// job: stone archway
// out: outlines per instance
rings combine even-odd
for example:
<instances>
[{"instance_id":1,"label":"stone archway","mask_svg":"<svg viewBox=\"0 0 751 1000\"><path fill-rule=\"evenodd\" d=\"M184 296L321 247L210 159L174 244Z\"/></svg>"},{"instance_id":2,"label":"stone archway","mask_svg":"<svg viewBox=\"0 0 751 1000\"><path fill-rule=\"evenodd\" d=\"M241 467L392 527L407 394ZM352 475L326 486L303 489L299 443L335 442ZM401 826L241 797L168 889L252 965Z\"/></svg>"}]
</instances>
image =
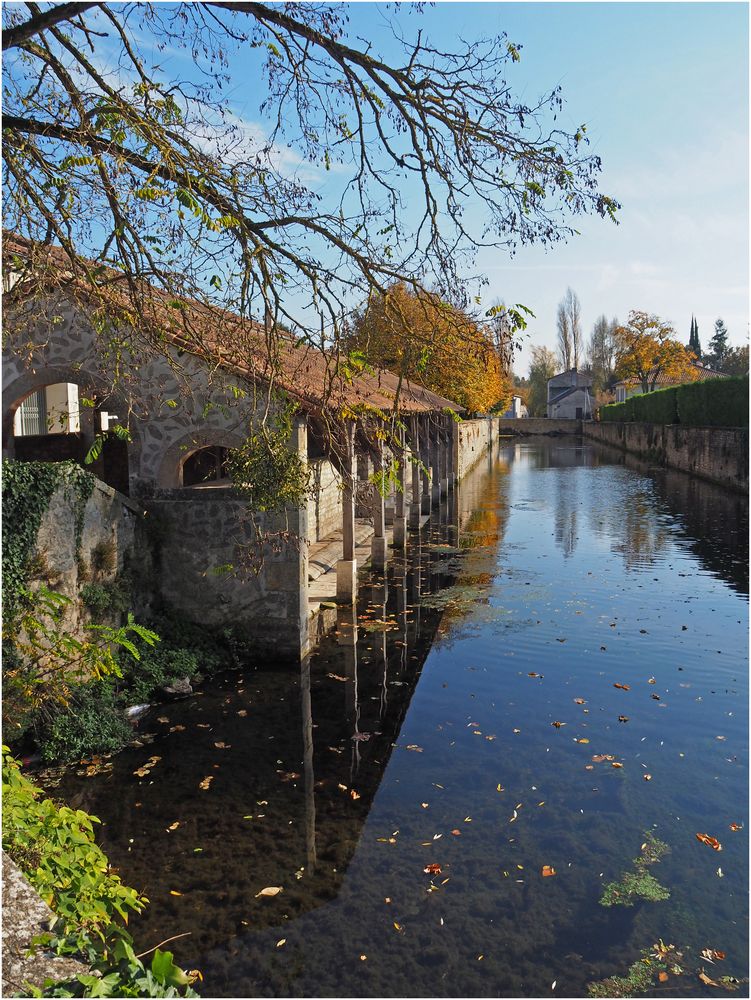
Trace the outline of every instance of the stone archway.
<instances>
[{"instance_id":1,"label":"stone archway","mask_svg":"<svg viewBox=\"0 0 751 1000\"><path fill-rule=\"evenodd\" d=\"M246 438L242 432L229 430L207 429L190 432L168 446L163 453L157 477L157 487L162 490L183 489L183 468L186 461L204 449L215 448L236 448L243 444Z\"/></svg>"}]
</instances>

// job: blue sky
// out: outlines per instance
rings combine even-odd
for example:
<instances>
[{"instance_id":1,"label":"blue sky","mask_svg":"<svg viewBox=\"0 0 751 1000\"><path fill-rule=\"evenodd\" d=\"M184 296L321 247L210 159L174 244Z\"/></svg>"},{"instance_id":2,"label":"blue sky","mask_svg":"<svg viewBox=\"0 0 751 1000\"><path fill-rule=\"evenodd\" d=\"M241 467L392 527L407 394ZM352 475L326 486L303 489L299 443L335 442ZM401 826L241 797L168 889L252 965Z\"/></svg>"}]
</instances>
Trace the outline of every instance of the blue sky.
<instances>
[{"instance_id":1,"label":"blue sky","mask_svg":"<svg viewBox=\"0 0 751 1000\"><path fill-rule=\"evenodd\" d=\"M626 319L629 309L645 309L673 322L681 339L687 342L691 315L697 316L702 344L708 344L716 317L723 316L734 344L744 343L748 334L748 6L741 3L438 3L420 16L403 9L398 17L407 36L422 24L434 42L450 46L460 34L466 41L504 31L523 47L521 63L509 67L508 80L517 94L530 101L560 83L566 101L562 122L572 130L585 121L593 151L602 157L601 189L621 200L620 226L585 216L576 225L582 234L549 250L524 248L512 259L498 251L482 251L478 269L490 279L484 298L526 303L537 314L515 370L526 375L530 344L555 345L555 307L570 284L582 301L585 337L599 313ZM391 44L380 4L362 3L350 7L350 28L388 55ZM257 119L256 87L237 109L246 119Z\"/></svg>"},{"instance_id":2,"label":"blue sky","mask_svg":"<svg viewBox=\"0 0 751 1000\"><path fill-rule=\"evenodd\" d=\"M619 227L595 217L580 217L575 223L581 234L548 250L526 246L513 258L500 250L481 250L476 269L489 279L483 302L525 303L536 315L514 369L526 375L533 343L555 347L555 308L570 284L581 299L585 340L600 313L625 320L630 308L653 312L673 322L681 340L688 341L691 315L697 315L702 346L708 345L716 317L723 316L734 345L746 343L749 319L748 92L748 5L742 3L438 3L419 14L407 3L395 15L407 39L422 27L436 45L453 48L459 35L468 42L504 32L522 47L519 64L508 63L507 79L516 97L531 103L560 84L566 104L559 120L570 132L586 122L591 150L603 159L600 189L622 201ZM246 49L230 56L231 85L224 95L251 143L264 135L260 107L265 94L258 67L259 51ZM350 33L368 39L379 54L399 58L381 3L350 4ZM339 188L337 170L328 175L305 164L293 150L281 148L275 152L286 173L296 174L325 197ZM167 49L153 55L168 74L190 78L194 70L188 53ZM97 57L107 63L108 41L99 41ZM479 206L474 207L477 224L483 222Z\"/></svg>"}]
</instances>

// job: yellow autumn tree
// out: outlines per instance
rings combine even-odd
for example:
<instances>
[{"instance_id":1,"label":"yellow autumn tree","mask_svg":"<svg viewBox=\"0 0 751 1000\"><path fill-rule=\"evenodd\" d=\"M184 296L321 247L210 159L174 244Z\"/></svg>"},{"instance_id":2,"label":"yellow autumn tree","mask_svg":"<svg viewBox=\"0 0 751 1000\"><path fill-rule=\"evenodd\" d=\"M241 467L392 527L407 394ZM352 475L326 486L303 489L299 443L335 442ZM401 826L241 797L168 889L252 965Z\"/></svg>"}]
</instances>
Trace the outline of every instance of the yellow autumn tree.
<instances>
[{"instance_id":1,"label":"yellow autumn tree","mask_svg":"<svg viewBox=\"0 0 751 1000\"><path fill-rule=\"evenodd\" d=\"M667 381L683 382L694 381L699 375L692 362L696 360L696 355L677 340L672 325L651 314L641 311L630 311L627 325L616 327L613 334L616 347L616 375L619 380L635 379L640 381L643 394L650 392Z\"/></svg>"},{"instance_id":2,"label":"yellow autumn tree","mask_svg":"<svg viewBox=\"0 0 751 1000\"><path fill-rule=\"evenodd\" d=\"M441 299L439 295L422 289L414 290L399 281L384 293L374 293L366 305L354 315L348 339L349 349L360 351L370 365L387 369L458 403L471 412L485 413L493 409L506 409L513 392L511 377L505 368L491 332L466 313Z\"/></svg>"}]
</instances>

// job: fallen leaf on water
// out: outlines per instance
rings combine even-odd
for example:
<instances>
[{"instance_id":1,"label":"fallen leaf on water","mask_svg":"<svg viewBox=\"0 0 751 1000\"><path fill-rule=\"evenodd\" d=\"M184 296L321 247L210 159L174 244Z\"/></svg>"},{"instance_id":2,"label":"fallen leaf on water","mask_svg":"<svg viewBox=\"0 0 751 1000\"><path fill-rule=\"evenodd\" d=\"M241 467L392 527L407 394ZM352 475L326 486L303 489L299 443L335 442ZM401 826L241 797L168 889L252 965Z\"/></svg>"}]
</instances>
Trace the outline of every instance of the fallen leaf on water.
<instances>
[{"instance_id":1,"label":"fallen leaf on water","mask_svg":"<svg viewBox=\"0 0 751 1000\"><path fill-rule=\"evenodd\" d=\"M350 792L350 796L353 800L357 800L361 797L360 794L353 789L351 789Z\"/></svg>"},{"instance_id":2,"label":"fallen leaf on water","mask_svg":"<svg viewBox=\"0 0 751 1000\"><path fill-rule=\"evenodd\" d=\"M206 777L199 783L199 787L204 790L208 790L210 786L212 781L213 781L215 776L211 775Z\"/></svg>"},{"instance_id":3,"label":"fallen leaf on water","mask_svg":"<svg viewBox=\"0 0 751 1000\"><path fill-rule=\"evenodd\" d=\"M542 678L545 676L533 671L528 673L528 676L532 678Z\"/></svg>"},{"instance_id":4,"label":"fallen leaf on water","mask_svg":"<svg viewBox=\"0 0 751 1000\"><path fill-rule=\"evenodd\" d=\"M367 959L367 955L363 954L362 953L359 957L360 961L366 961Z\"/></svg>"},{"instance_id":5,"label":"fallen leaf on water","mask_svg":"<svg viewBox=\"0 0 751 1000\"><path fill-rule=\"evenodd\" d=\"M400 933L403 929L402 925L397 922L394 922L393 925L395 929Z\"/></svg>"},{"instance_id":6,"label":"fallen leaf on water","mask_svg":"<svg viewBox=\"0 0 751 1000\"><path fill-rule=\"evenodd\" d=\"M286 938L282 938L276 943L276 947L279 948L286 944Z\"/></svg>"},{"instance_id":7,"label":"fallen leaf on water","mask_svg":"<svg viewBox=\"0 0 751 1000\"><path fill-rule=\"evenodd\" d=\"M619 762L612 762L610 767L617 768L623 768L623 764Z\"/></svg>"},{"instance_id":8,"label":"fallen leaf on water","mask_svg":"<svg viewBox=\"0 0 751 1000\"><path fill-rule=\"evenodd\" d=\"M467 823L472 822L471 817L468 816L464 818L464 822Z\"/></svg>"},{"instance_id":9,"label":"fallen leaf on water","mask_svg":"<svg viewBox=\"0 0 751 1000\"><path fill-rule=\"evenodd\" d=\"M157 718L157 722L164 724L168 723L170 720L166 717L162 716Z\"/></svg>"},{"instance_id":10,"label":"fallen leaf on water","mask_svg":"<svg viewBox=\"0 0 751 1000\"><path fill-rule=\"evenodd\" d=\"M176 821L167 828L166 827L167 832L173 831L175 830L180 826L180 822Z\"/></svg>"},{"instance_id":11,"label":"fallen leaf on water","mask_svg":"<svg viewBox=\"0 0 751 1000\"><path fill-rule=\"evenodd\" d=\"M706 985L721 988L721 984L715 981L708 976L706 974L703 969L699 971L698 976L699 981Z\"/></svg>"},{"instance_id":12,"label":"fallen leaf on water","mask_svg":"<svg viewBox=\"0 0 751 1000\"><path fill-rule=\"evenodd\" d=\"M552 721L551 725L556 728L560 728L565 725L566 725L566 723L558 721Z\"/></svg>"},{"instance_id":13,"label":"fallen leaf on water","mask_svg":"<svg viewBox=\"0 0 751 1000\"><path fill-rule=\"evenodd\" d=\"M390 837L388 838L377 838L377 842L385 843L389 843L393 844L397 842L395 837Z\"/></svg>"},{"instance_id":14,"label":"fallen leaf on water","mask_svg":"<svg viewBox=\"0 0 751 1000\"><path fill-rule=\"evenodd\" d=\"M426 802L422 802L421 805L422 808L425 809L429 808L429 803Z\"/></svg>"},{"instance_id":15,"label":"fallen leaf on water","mask_svg":"<svg viewBox=\"0 0 751 1000\"><path fill-rule=\"evenodd\" d=\"M423 752L423 750L420 746L416 745L407 745L406 748L407 750L412 751L419 752Z\"/></svg>"},{"instance_id":16,"label":"fallen leaf on water","mask_svg":"<svg viewBox=\"0 0 751 1000\"><path fill-rule=\"evenodd\" d=\"M202 724L198 723L200 724L196 724L198 729L199 728L205 729L209 729L212 727L208 724ZM242 713L237 713L240 714Z\"/></svg>"},{"instance_id":17,"label":"fallen leaf on water","mask_svg":"<svg viewBox=\"0 0 751 1000\"><path fill-rule=\"evenodd\" d=\"M606 761L614 761L614 755L604 754L600 754L592 757L592 762L598 763Z\"/></svg>"},{"instance_id":18,"label":"fallen leaf on water","mask_svg":"<svg viewBox=\"0 0 751 1000\"><path fill-rule=\"evenodd\" d=\"M169 731L170 733L184 731L186 727L183 725L178 725L180 724L170 727Z\"/></svg>"},{"instance_id":19,"label":"fallen leaf on water","mask_svg":"<svg viewBox=\"0 0 751 1000\"><path fill-rule=\"evenodd\" d=\"M668 973L664 971L660 971L658 975L658 978L660 982L665 982L669 979Z\"/></svg>"},{"instance_id":20,"label":"fallen leaf on water","mask_svg":"<svg viewBox=\"0 0 751 1000\"><path fill-rule=\"evenodd\" d=\"M457 829L455 829L451 831L451 834L455 836L461 836L461 831Z\"/></svg>"},{"instance_id":21,"label":"fallen leaf on water","mask_svg":"<svg viewBox=\"0 0 751 1000\"><path fill-rule=\"evenodd\" d=\"M647 773L646 772L643 776L644 781L650 781L653 779L652 778L651 774Z\"/></svg>"},{"instance_id":22,"label":"fallen leaf on water","mask_svg":"<svg viewBox=\"0 0 751 1000\"><path fill-rule=\"evenodd\" d=\"M722 850L722 846L716 838L704 833L697 833L696 838L701 842L709 846L716 851Z\"/></svg>"},{"instance_id":23,"label":"fallen leaf on water","mask_svg":"<svg viewBox=\"0 0 751 1000\"><path fill-rule=\"evenodd\" d=\"M563 638L558 638L555 640L561 643L565 643L567 639Z\"/></svg>"},{"instance_id":24,"label":"fallen leaf on water","mask_svg":"<svg viewBox=\"0 0 751 1000\"><path fill-rule=\"evenodd\" d=\"M219 741L214 743L214 746L219 749L230 749L232 745L229 745L223 742Z\"/></svg>"},{"instance_id":25,"label":"fallen leaf on water","mask_svg":"<svg viewBox=\"0 0 751 1000\"><path fill-rule=\"evenodd\" d=\"M626 691L630 690L630 686L628 685L623 684L619 683L614 683L614 687L618 689L626 690Z\"/></svg>"},{"instance_id":26,"label":"fallen leaf on water","mask_svg":"<svg viewBox=\"0 0 751 1000\"><path fill-rule=\"evenodd\" d=\"M541 871L542 876L545 877L555 876L557 873L554 867L547 865L543 865Z\"/></svg>"},{"instance_id":27,"label":"fallen leaf on water","mask_svg":"<svg viewBox=\"0 0 751 1000\"><path fill-rule=\"evenodd\" d=\"M513 731L514 734L518 734L522 731L520 729L516 728L514 728Z\"/></svg>"},{"instance_id":28,"label":"fallen leaf on water","mask_svg":"<svg viewBox=\"0 0 751 1000\"><path fill-rule=\"evenodd\" d=\"M618 721L624 723L629 721L629 718L623 715L619 715L618 717Z\"/></svg>"},{"instance_id":29,"label":"fallen leaf on water","mask_svg":"<svg viewBox=\"0 0 751 1000\"><path fill-rule=\"evenodd\" d=\"M359 732L352 735L351 740L358 742L370 741L371 734L367 732Z\"/></svg>"},{"instance_id":30,"label":"fallen leaf on water","mask_svg":"<svg viewBox=\"0 0 751 1000\"><path fill-rule=\"evenodd\" d=\"M585 769L588 770L594 770L594 765L590 764L586 765L585 764Z\"/></svg>"},{"instance_id":31,"label":"fallen leaf on water","mask_svg":"<svg viewBox=\"0 0 751 1000\"><path fill-rule=\"evenodd\" d=\"M436 863L431 863L423 868L424 873L433 875L437 875L442 873L442 868L440 864Z\"/></svg>"},{"instance_id":32,"label":"fallen leaf on water","mask_svg":"<svg viewBox=\"0 0 751 1000\"><path fill-rule=\"evenodd\" d=\"M247 710L243 709L237 711L237 715L241 717L243 717L247 716Z\"/></svg>"},{"instance_id":33,"label":"fallen leaf on water","mask_svg":"<svg viewBox=\"0 0 751 1000\"><path fill-rule=\"evenodd\" d=\"M255 896L255 898L264 897L273 897L277 895L283 891L283 887L277 886L268 886L259 891Z\"/></svg>"},{"instance_id":34,"label":"fallen leaf on water","mask_svg":"<svg viewBox=\"0 0 751 1000\"><path fill-rule=\"evenodd\" d=\"M656 680L654 676L653 676L649 678L648 683L652 685L656 684Z\"/></svg>"},{"instance_id":35,"label":"fallen leaf on water","mask_svg":"<svg viewBox=\"0 0 751 1000\"><path fill-rule=\"evenodd\" d=\"M502 792L505 790L503 786L499 783L498 783L496 787L497 792Z\"/></svg>"},{"instance_id":36,"label":"fallen leaf on water","mask_svg":"<svg viewBox=\"0 0 751 1000\"><path fill-rule=\"evenodd\" d=\"M343 676L333 673L327 673L325 677L338 681L342 682L346 682L347 678Z\"/></svg>"},{"instance_id":37,"label":"fallen leaf on water","mask_svg":"<svg viewBox=\"0 0 751 1000\"><path fill-rule=\"evenodd\" d=\"M588 744L590 743L590 739L588 738L579 738L575 741L580 744Z\"/></svg>"},{"instance_id":38,"label":"fallen leaf on water","mask_svg":"<svg viewBox=\"0 0 751 1000\"><path fill-rule=\"evenodd\" d=\"M717 960L724 960L726 956L724 952L708 948L706 948L701 951L701 957L711 962Z\"/></svg>"},{"instance_id":39,"label":"fallen leaf on water","mask_svg":"<svg viewBox=\"0 0 751 1000\"><path fill-rule=\"evenodd\" d=\"M741 823L737 823L733 822L735 823L731 823L729 827L731 831L736 832L743 829L743 824Z\"/></svg>"},{"instance_id":40,"label":"fallen leaf on water","mask_svg":"<svg viewBox=\"0 0 751 1000\"><path fill-rule=\"evenodd\" d=\"M582 698L575 698L574 701L575 704L582 705L586 704L586 700Z\"/></svg>"}]
</instances>

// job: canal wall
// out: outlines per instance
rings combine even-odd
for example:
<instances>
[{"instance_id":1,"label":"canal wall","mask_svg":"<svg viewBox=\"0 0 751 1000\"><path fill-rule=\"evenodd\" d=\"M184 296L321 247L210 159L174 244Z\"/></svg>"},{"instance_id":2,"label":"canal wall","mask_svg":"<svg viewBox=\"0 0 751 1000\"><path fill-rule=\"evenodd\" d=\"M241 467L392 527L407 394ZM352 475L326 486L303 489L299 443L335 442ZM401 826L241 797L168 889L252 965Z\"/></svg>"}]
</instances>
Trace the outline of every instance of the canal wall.
<instances>
[{"instance_id":1,"label":"canal wall","mask_svg":"<svg viewBox=\"0 0 751 1000\"><path fill-rule=\"evenodd\" d=\"M748 493L749 481L749 445L748 430L743 428L691 427L645 423L587 422L582 427L583 436L631 453L651 463L672 467L733 489Z\"/></svg>"},{"instance_id":2,"label":"canal wall","mask_svg":"<svg viewBox=\"0 0 751 1000\"><path fill-rule=\"evenodd\" d=\"M572 419L555 419L542 417L534 418L501 418L498 422L498 430L501 435L519 435L523 436L532 435L576 435L582 433L582 420Z\"/></svg>"},{"instance_id":3,"label":"canal wall","mask_svg":"<svg viewBox=\"0 0 751 1000\"><path fill-rule=\"evenodd\" d=\"M454 462L457 478L461 479L480 459L485 457L498 437L498 428L499 418L491 417L468 420L463 420L456 425L456 432L454 437L455 449Z\"/></svg>"}]
</instances>

